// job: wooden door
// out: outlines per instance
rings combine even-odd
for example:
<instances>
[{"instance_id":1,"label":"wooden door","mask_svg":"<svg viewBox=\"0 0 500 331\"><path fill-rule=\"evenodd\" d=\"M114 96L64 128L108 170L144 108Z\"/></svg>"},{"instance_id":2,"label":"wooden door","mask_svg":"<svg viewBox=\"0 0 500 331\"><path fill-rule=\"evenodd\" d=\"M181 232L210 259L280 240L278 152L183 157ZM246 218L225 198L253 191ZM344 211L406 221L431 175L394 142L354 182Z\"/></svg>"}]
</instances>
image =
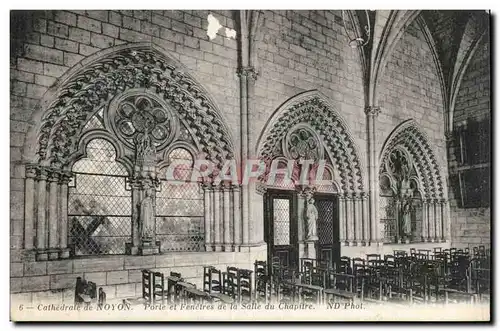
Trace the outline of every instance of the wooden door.
<instances>
[{"instance_id":1,"label":"wooden door","mask_svg":"<svg viewBox=\"0 0 500 331\"><path fill-rule=\"evenodd\" d=\"M270 191L266 192L265 205L265 238L268 248L268 262L271 263L273 257L278 257L282 265L294 268L298 267L298 244L296 202L296 196L295 192L289 191Z\"/></svg>"},{"instance_id":2,"label":"wooden door","mask_svg":"<svg viewBox=\"0 0 500 331\"><path fill-rule=\"evenodd\" d=\"M338 205L338 199L336 195L330 194L317 194L314 196L318 212L317 229L318 238L317 253L317 259L329 262L327 263L332 267L334 262L338 264L340 260L339 224Z\"/></svg>"}]
</instances>

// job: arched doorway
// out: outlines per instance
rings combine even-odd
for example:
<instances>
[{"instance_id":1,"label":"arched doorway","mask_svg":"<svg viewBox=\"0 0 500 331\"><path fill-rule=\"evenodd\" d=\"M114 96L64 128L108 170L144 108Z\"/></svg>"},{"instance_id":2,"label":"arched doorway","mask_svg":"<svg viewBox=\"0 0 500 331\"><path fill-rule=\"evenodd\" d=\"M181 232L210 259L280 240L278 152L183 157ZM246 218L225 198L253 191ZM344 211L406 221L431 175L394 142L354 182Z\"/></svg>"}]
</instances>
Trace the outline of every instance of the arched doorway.
<instances>
[{"instance_id":1,"label":"arched doorway","mask_svg":"<svg viewBox=\"0 0 500 331\"><path fill-rule=\"evenodd\" d=\"M340 259L342 245L362 245L368 243L370 239L366 198L359 156L347 126L322 94L316 91L310 91L294 97L281 106L270 119L260 138L257 151L259 158L266 163L268 172L261 178L261 185L267 190L264 201L266 242L268 247L268 259L278 258L282 264L294 267L298 266L301 258L311 258L321 260L327 264L331 265ZM282 178L272 172L280 169Z\"/></svg>"}]
</instances>

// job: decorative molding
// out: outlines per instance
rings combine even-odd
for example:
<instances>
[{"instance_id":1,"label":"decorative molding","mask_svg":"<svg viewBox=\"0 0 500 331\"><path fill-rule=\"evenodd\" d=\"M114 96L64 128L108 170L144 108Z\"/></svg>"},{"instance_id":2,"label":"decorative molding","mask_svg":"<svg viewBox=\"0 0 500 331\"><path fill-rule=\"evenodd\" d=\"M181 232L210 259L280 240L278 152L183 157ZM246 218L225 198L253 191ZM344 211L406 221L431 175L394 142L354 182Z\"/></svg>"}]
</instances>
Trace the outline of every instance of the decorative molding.
<instances>
[{"instance_id":1,"label":"decorative molding","mask_svg":"<svg viewBox=\"0 0 500 331\"><path fill-rule=\"evenodd\" d=\"M317 91L310 91L297 96L291 99L279 108L272 116L261 135L257 146L259 157L267 162L281 155L282 140L291 128L301 123L305 123L318 134L328 153L331 161L339 171L341 179L341 187L343 191L363 191L362 168L357 148L346 124L328 103Z\"/></svg>"},{"instance_id":2,"label":"decorative molding","mask_svg":"<svg viewBox=\"0 0 500 331\"><path fill-rule=\"evenodd\" d=\"M445 198L446 187L441 175L439 166L435 154L430 145L426 136L417 126L413 120L409 120L404 122L393 131L384 144L380 157L380 164L384 165L388 156L395 148L403 146L411 156L418 175L421 180L421 189L424 193L427 198ZM379 176L383 171L384 167L380 166Z\"/></svg>"},{"instance_id":3,"label":"decorative molding","mask_svg":"<svg viewBox=\"0 0 500 331\"><path fill-rule=\"evenodd\" d=\"M124 49L93 62L66 81L58 94L45 112L38 134L37 154L39 162L44 161L56 167L61 167L67 164L69 157L76 148L83 128L95 111L106 105L113 96L133 88L143 88L151 91L162 98L193 130L207 158L216 163L221 163L226 159L234 157L234 149L228 129L214 104L192 78L180 70L161 54L153 49L136 48L138 49Z\"/></svg>"},{"instance_id":4,"label":"decorative molding","mask_svg":"<svg viewBox=\"0 0 500 331\"><path fill-rule=\"evenodd\" d=\"M381 112L381 111L380 107L376 106L369 106L365 107L365 113L367 116L378 117L378 116Z\"/></svg>"},{"instance_id":5,"label":"decorative molding","mask_svg":"<svg viewBox=\"0 0 500 331\"><path fill-rule=\"evenodd\" d=\"M258 77L259 73L257 71L254 67L239 67L237 71L237 75L240 77L244 77L252 79L254 82Z\"/></svg>"}]
</instances>

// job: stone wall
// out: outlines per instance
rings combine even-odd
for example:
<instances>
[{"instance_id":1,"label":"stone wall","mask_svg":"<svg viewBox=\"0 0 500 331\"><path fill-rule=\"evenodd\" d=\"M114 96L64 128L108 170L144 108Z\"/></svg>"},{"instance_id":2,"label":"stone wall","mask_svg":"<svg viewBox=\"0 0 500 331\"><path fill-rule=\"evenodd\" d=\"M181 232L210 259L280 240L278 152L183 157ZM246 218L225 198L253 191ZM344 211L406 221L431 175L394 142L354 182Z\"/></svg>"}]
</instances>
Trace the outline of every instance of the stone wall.
<instances>
[{"instance_id":1,"label":"stone wall","mask_svg":"<svg viewBox=\"0 0 500 331\"><path fill-rule=\"evenodd\" d=\"M11 301L25 303L29 302L74 303L74 289L77 277L83 277L87 280L94 282L105 291L109 300L142 296L141 269L149 269L169 275L171 271L180 272L185 280L193 283L202 289L203 275L203 266L211 265L224 271L228 265L253 270L254 260L267 260L265 247L257 247L245 253L195 252L178 252L152 256L109 256L53 261L29 262L11 262L10 292L14 294Z\"/></svg>"},{"instance_id":2,"label":"stone wall","mask_svg":"<svg viewBox=\"0 0 500 331\"><path fill-rule=\"evenodd\" d=\"M226 28L235 29L234 13L230 11L39 11L32 13L12 13L20 24L11 37L13 48L10 60L11 82L10 139L11 215L11 292L33 300L39 297L62 299L71 292L76 276L81 275L106 287L109 296L117 297L137 295L140 268L153 267L166 272L174 269L199 282L203 265L211 263L217 266L234 265L250 268L256 258L265 259L265 249L247 253L174 253L153 257L116 256L45 262L25 262L23 256L24 180L23 150L27 131L34 120L33 114L40 107L39 102L49 88L55 86L68 71L89 57L112 47L129 43L150 42L163 48L189 72L208 91L220 110L233 136L234 145L239 149L240 105L240 87L237 73L238 61L237 40L227 37L223 28L212 41L207 36L207 17L210 12ZM327 96L347 125L363 164L366 179L366 120L361 67L357 51L348 46L339 11L264 11L260 34L257 41L258 75L250 120L250 148L255 149L259 136L275 110L287 100L301 92L316 89ZM435 67L425 40L417 25L413 23L404 34L387 65L379 90L382 112L378 118L377 145L378 151L393 129L405 119L415 118L430 138L440 161L445 162L442 103Z\"/></svg>"},{"instance_id":3,"label":"stone wall","mask_svg":"<svg viewBox=\"0 0 500 331\"><path fill-rule=\"evenodd\" d=\"M476 120L491 119L491 100L490 87L491 73L489 40L485 37L476 50L463 77L456 102L454 116L454 128L464 125L468 117ZM454 197L457 187L450 187L449 191L450 195L450 199L452 227L452 243L457 246L482 245L490 246L491 242L491 221L490 208L460 208L456 200L461 197ZM448 156L450 176L456 174L458 163L456 158L457 140L452 140L449 145ZM457 184L450 180L450 185Z\"/></svg>"}]
</instances>

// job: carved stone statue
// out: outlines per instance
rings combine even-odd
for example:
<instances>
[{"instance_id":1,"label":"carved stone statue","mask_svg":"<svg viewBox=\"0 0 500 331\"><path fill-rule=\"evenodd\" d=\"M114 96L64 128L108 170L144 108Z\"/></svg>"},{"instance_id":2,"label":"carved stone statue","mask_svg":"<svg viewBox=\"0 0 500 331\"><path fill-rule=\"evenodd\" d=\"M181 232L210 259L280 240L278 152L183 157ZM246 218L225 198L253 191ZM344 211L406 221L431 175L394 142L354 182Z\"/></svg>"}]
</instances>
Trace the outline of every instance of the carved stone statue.
<instances>
[{"instance_id":1,"label":"carved stone statue","mask_svg":"<svg viewBox=\"0 0 500 331\"><path fill-rule=\"evenodd\" d=\"M143 240L152 240L154 233L154 222L155 220L153 200L151 189L145 189L145 196L140 203L139 223L142 227L142 232L141 232Z\"/></svg>"},{"instance_id":2,"label":"carved stone statue","mask_svg":"<svg viewBox=\"0 0 500 331\"><path fill-rule=\"evenodd\" d=\"M401 234L407 238L410 238L411 234L411 198L407 198L402 201L400 216L401 218L400 225L401 223Z\"/></svg>"},{"instance_id":3,"label":"carved stone statue","mask_svg":"<svg viewBox=\"0 0 500 331\"><path fill-rule=\"evenodd\" d=\"M314 199L310 193L307 198L305 205L305 217L304 217L306 225L307 232L306 233L306 240L318 240L317 233L317 225L316 225L318 217L318 211L314 203L315 203Z\"/></svg>"}]
</instances>

